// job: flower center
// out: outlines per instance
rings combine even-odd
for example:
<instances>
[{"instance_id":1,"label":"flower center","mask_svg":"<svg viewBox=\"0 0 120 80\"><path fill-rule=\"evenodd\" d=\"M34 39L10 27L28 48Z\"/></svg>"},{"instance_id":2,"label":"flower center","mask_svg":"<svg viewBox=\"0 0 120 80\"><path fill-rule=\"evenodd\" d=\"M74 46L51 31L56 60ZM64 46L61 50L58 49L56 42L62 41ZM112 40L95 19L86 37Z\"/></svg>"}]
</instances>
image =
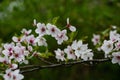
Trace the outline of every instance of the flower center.
<instances>
[{"instance_id":1,"label":"flower center","mask_svg":"<svg viewBox=\"0 0 120 80\"><path fill-rule=\"evenodd\" d=\"M111 48L111 45L109 44L106 46L109 48Z\"/></svg>"},{"instance_id":2,"label":"flower center","mask_svg":"<svg viewBox=\"0 0 120 80\"><path fill-rule=\"evenodd\" d=\"M80 46L79 48L78 46L77 50L81 50Z\"/></svg>"},{"instance_id":3,"label":"flower center","mask_svg":"<svg viewBox=\"0 0 120 80\"><path fill-rule=\"evenodd\" d=\"M117 56L117 59L120 60L120 56Z\"/></svg>"},{"instance_id":4,"label":"flower center","mask_svg":"<svg viewBox=\"0 0 120 80\"><path fill-rule=\"evenodd\" d=\"M33 42L33 40L30 40L31 45Z\"/></svg>"},{"instance_id":5,"label":"flower center","mask_svg":"<svg viewBox=\"0 0 120 80\"><path fill-rule=\"evenodd\" d=\"M45 28L43 26L41 29L42 32L45 32Z\"/></svg>"},{"instance_id":6,"label":"flower center","mask_svg":"<svg viewBox=\"0 0 120 80\"><path fill-rule=\"evenodd\" d=\"M67 28L71 27L70 26L70 24L67 24Z\"/></svg>"},{"instance_id":7,"label":"flower center","mask_svg":"<svg viewBox=\"0 0 120 80\"><path fill-rule=\"evenodd\" d=\"M55 32L55 29L53 28L50 30L53 32Z\"/></svg>"},{"instance_id":8,"label":"flower center","mask_svg":"<svg viewBox=\"0 0 120 80\"><path fill-rule=\"evenodd\" d=\"M18 58L20 56L17 54L15 54L15 57Z\"/></svg>"},{"instance_id":9,"label":"flower center","mask_svg":"<svg viewBox=\"0 0 120 80\"><path fill-rule=\"evenodd\" d=\"M97 38L94 40L98 42L99 39Z\"/></svg>"}]
</instances>

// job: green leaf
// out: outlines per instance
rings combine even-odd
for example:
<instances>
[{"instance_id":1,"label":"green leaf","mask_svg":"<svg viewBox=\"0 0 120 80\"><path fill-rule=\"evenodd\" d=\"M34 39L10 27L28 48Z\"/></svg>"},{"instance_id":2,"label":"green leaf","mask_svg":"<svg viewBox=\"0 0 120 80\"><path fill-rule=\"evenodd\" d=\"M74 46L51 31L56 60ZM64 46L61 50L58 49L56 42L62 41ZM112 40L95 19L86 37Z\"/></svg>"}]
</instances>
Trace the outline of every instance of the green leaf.
<instances>
[{"instance_id":1,"label":"green leaf","mask_svg":"<svg viewBox=\"0 0 120 80\"><path fill-rule=\"evenodd\" d=\"M39 56L45 58L49 58L51 56L55 56L50 52L46 53L43 53L39 54Z\"/></svg>"},{"instance_id":2,"label":"green leaf","mask_svg":"<svg viewBox=\"0 0 120 80\"><path fill-rule=\"evenodd\" d=\"M56 24L59 18L59 16L54 18L53 17L52 23L55 24Z\"/></svg>"}]
</instances>

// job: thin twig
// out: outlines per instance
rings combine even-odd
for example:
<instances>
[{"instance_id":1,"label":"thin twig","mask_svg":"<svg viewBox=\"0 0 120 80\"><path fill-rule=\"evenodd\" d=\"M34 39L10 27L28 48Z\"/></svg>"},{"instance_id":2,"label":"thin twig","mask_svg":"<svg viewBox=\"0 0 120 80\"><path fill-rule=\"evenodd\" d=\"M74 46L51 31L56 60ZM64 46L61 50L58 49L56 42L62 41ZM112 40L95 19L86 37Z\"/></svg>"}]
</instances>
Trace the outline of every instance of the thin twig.
<instances>
[{"instance_id":1,"label":"thin twig","mask_svg":"<svg viewBox=\"0 0 120 80\"><path fill-rule=\"evenodd\" d=\"M92 62L93 63L97 62L95 63L102 62L106 62L111 60L107 58L108 59L97 59L84 61L77 61L64 63L58 64L54 64L42 66L38 65L32 65L24 66L20 67L20 69L31 68L33 69L29 69L21 71L21 73L24 73L33 71L41 69L52 68L64 66L73 65L78 64Z\"/></svg>"},{"instance_id":2,"label":"thin twig","mask_svg":"<svg viewBox=\"0 0 120 80\"><path fill-rule=\"evenodd\" d=\"M53 63L48 61L43 58L42 58L38 56L38 60L39 59L44 62L48 64L55 64Z\"/></svg>"}]
</instances>

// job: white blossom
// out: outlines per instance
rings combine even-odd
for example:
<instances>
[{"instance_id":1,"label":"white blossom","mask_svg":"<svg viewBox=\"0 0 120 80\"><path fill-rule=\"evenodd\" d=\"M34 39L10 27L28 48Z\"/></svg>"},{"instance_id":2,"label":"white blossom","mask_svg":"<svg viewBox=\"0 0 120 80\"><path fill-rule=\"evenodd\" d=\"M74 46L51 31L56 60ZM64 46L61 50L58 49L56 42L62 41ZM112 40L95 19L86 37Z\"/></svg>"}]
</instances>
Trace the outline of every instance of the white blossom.
<instances>
[{"instance_id":1,"label":"white blossom","mask_svg":"<svg viewBox=\"0 0 120 80\"><path fill-rule=\"evenodd\" d=\"M92 41L94 45L98 44L100 41L100 35L93 34L93 36Z\"/></svg>"},{"instance_id":2,"label":"white blossom","mask_svg":"<svg viewBox=\"0 0 120 80\"><path fill-rule=\"evenodd\" d=\"M47 31L46 27L44 23L40 24L42 23L37 23L37 29L34 31L40 35L38 36L42 36L46 35L46 29Z\"/></svg>"},{"instance_id":3,"label":"white blossom","mask_svg":"<svg viewBox=\"0 0 120 80\"><path fill-rule=\"evenodd\" d=\"M116 44L115 42L115 50L119 50L120 48L120 42L119 40Z\"/></svg>"},{"instance_id":4,"label":"white blossom","mask_svg":"<svg viewBox=\"0 0 120 80\"><path fill-rule=\"evenodd\" d=\"M38 36L35 40L36 43L38 43L38 46L47 46L47 43L45 38L41 36Z\"/></svg>"},{"instance_id":5,"label":"white blossom","mask_svg":"<svg viewBox=\"0 0 120 80\"><path fill-rule=\"evenodd\" d=\"M105 53L105 57L108 57L108 55L113 49L113 42L110 40L106 41L108 40L104 40L103 44L102 44L101 48Z\"/></svg>"},{"instance_id":6,"label":"white blossom","mask_svg":"<svg viewBox=\"0 0 120 80\"><path fill-rule=\"evenodd\" d=\"M24 60L25 60L25 56L24 51L25 51L25 47L21 46L22 47L18 46L15 46L14 49L14 57L15 61L20 62Z\"/></svg>"},{"instance_id":7,"label":"white blossom","mask_svg":"<svg viewBox=\"0 0 120 80\"><path fill-rule=\"evenodd\" d=\"M23 40L23 39L19 37L13 36L12 39L14 42L22 42Z\"/></svg>"},{"instance_id":8,"label":"white blossom","mask_svg":"<svg viewBox=\"0 0 120 80\"><path fill-rule=\"evenodd\" d=\"M92 50L91 49L87 49L86 51L81 54L81 59L86 60L84 61L91 60L92 60L94 55L93 56L93 52L91 52Z\"/></svg>"},{"instance_id":9,"label":"white blossom","mask_svg":"<svg viewBox=\"0 0 120 80\"><path fill-rule=\"evenodd\" d=\"M56 58L59 62L59 60L64 61L65 59L64 54L65 56L64 51L60 50L62 49L58 49L54 51L56 55Z\"/></svg>"},{"instance_id":10,"label":"white blossom","mask_svg":"<svg viewBox=\"0 0 120 80\"><path fill-rule=\"evenodd\" d=\"M112 55L113 56L112 61L113 64L118 63L120 66L120 51L118 52L113 52Z\"/></svg>"},{"instance_id":11,"label":"white blossom","mask_svg":"<svg viewBox=\"0 0 120 80\"><path fill-rule=\"evenodd\" d=\"M75 60L76 58L74 51L71 46L66 46L68 47L64 49L64 51L67 55L68 60L69 59L71 59Z\"/></svg>"},{"instance_id":12,"label":"white blossom","mask_svg":"<svg viewBox=\"0 0 120 80\"><path fill-rule=\"evenodd\" d=\"M56 36L60 31L56 26L49 23L47 25L47 30L48 28L47 33L47 34L53 36L51 37L56 37Z\"/></svg>"},{"instance_id":13,"label":"white blossom","mask_svg":"<svg viewBox=\"0 0 120 80\"><path fill-rule=\"evenodd\" d=\"M112 42L116 42L116 41L120 40L120 36L115 29L114 31L110 31L110 35L109 33L110 37L110 39Z\"/></svg>"},{"instance_id":14,"label":"white blossom","mask_svg":"<svg viewBox=\"0 0 120 80\"><path fill-rule=\"evenodd\" d=\"M75 56L76 54L77 58L81 58L80 57L84 51L86 51L88 47L87 48L87 44L83 44L81 40L78 41L78 42L75 40L72 45L72 49L76 50L75 51Z\"/></svg>"},{"instance_id":15,"label":"white blossom","mask_svg":"<svg viewBox=\"0 0 120 80\"><path fill-rule=\"evenodd\" d=\"M13 71L10 69L8 69L4 72L6 72L3 77L4 77L4 80L21 80L25 77L21 74L20 75L20 70L18 69Z\"/></svg>"},{"instance_id":16,"label":"white blossom","mask_svg":"<svg viewBox=\"0 0 120 80\"><path fill-rule=\"evenodd\" d=\"M5 57L0 56L0 62L1 62L5 64L11 64L11 59L7 56L3 56Z\"/></svg>"},{"instance_id":17,"label":"white blossom","mask_svg":"<svg viewBox=\"0 0 120 80\"><path fill-rule=\"evenodd\" d=\"M55 38L56 38L58 44L62 44L64 42L62 41L67 41L68 39L67 34L66 36L67 31L65 30L63 30L59 32Z\"/></svg>"},{"instance_id":18,"label":"white blossom","mask_svg":"<svg viewBox=\"0 0 120 80\"><path fill-rule=\"evenodd\" d=\"M76 31L76 27L75 27L71 25L70 26L69 19L68 17L67 19L67 27L68 27L70 31L75 32Z\"/></svg>"},{"instance_id":19,"label":"white blossom","mask_svg":"<svg viewBox=\"0 0 120 80\"><path fill-rule=\"evenodd\" d=\"M17 69L18 67L18 65L16 64L10 64L10 69Z\"/></svg>"},{"instance_id":20,"label":"white blossom","mask_svg":"<svg viewBox=\"0 0 120 80\"><path fill-rule=\"evenodd\" d=\"M35 39L34 35L31 35L27 36L26 40L28 43L29 44L35 45L36 43L35 44Z\"/></svg>"},{"instance_id":21,"label":"white blossom","mask_svg":"<svg viewBox=\"0 0 120 80\"><path fill-rule=\"evenodd\" d=\"M22 33L26 36L27 36L32 32L31 28L30 30L26 30L24 27L21 32Z\"/></svg>"}]
</instances>

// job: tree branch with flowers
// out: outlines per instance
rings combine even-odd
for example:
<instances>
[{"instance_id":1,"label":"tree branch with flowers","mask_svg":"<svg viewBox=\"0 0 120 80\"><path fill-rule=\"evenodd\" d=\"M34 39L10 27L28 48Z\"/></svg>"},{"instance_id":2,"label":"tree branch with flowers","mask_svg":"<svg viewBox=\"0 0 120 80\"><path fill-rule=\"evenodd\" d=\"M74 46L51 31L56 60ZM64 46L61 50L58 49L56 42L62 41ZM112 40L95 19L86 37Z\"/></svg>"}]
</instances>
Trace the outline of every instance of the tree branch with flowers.
<instances>
[{"instance_id":1,"label":"tree branch with flowers","mask_svg":"<svg viewBox=\"0 0 120 80\"><path fill-rule=\"evenodd\" d=\"M4 80L20 80L24 79L24 77L22 73L30 72L35 70L39 70L41 69L59 67L66 66L70 66L78 64L82 64L84 63L92 65L92 64L97 63L105 62L110 61L114 64L117 63L120 65L120 35L117 31L117 27L116 26L112 26L111 28L105 30L100 34L93 34L93 38L90 40L92 41L94 46L95 46L95 52L94 49L89 48L87 43L83 43L85 42L82 40L78 40L74 39L75 35L77 34L77 30L75 26L72 26L69 22L69 18L67 18L67 24L65 29L59 29L55 24L57 20L57 18L56 18L52 21L54 21L54 24L48 23L46 24L38 22L34 19L33 24L35 26L36 26L34 31L30 30L32 29L26 30L28 29L22 29L21 34L21 35L12 37L12 42L10 43L3 43L1 44L0 53L0 76L2 76ZM59 48L59 46L56 50L50 51L48 47L49 47L49 44L47 42L48 38L47 40L46 36L49 36L55 39L58 45L66 44L65 48ZM34 60L32 59L35 58L45 63L46 63L46 65L34 64L29 64L30 60ZM104 57L102 58L94 58L94 54L98 53L96 52L100 52L104 53ZM48 58L52 58L54 57L56 61L56 62L45 59ZM67 33L69 29L69 31L71 32ZM44 48L44 49L42 52L41 50ZM51 41L51 43L55 43L53 42Z\"/></svg>"}]
</instances>

